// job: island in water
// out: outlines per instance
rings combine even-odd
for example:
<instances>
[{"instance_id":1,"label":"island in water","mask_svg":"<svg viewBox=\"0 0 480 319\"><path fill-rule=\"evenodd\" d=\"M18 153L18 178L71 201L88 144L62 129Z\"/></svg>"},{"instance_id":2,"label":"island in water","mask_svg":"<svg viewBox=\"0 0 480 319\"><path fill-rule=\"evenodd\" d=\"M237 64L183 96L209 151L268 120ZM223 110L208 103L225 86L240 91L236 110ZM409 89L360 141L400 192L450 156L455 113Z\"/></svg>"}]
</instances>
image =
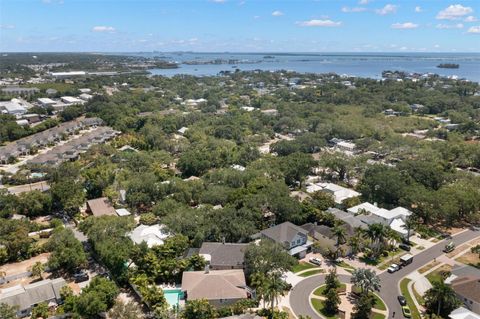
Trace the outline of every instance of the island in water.
<instances>
[{"instance_id":1,"label":"island in water","mask_svg":"<svg viewBox=\"0 0 480 319\"><path fill-rule=\"evenodd\" d=\"M449 63L442 63L436 66L439 68L456 69L460 68L459 67L459 64Z\"/></svg>"}]
</instances>

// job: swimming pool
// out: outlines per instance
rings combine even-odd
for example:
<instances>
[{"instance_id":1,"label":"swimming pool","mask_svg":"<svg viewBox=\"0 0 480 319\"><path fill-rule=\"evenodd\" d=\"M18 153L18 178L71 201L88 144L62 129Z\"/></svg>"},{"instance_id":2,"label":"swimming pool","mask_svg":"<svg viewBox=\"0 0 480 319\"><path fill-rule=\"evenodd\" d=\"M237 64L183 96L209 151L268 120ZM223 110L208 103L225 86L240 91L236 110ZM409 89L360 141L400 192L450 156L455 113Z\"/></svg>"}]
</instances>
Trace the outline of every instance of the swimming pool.
<instances>
[{"instance_id":1,"label":"swimming pool","mask_svg":"<svg viewBox=\"0 0 480 319\"><path fill-rule=\"evenodd\" d=\"M169 308L172 308L179 305L179 301L183 298L183 291L182 293L181 289L165 289L163 290L167 303L169 304Z\"/></svg>"}]
</instances>

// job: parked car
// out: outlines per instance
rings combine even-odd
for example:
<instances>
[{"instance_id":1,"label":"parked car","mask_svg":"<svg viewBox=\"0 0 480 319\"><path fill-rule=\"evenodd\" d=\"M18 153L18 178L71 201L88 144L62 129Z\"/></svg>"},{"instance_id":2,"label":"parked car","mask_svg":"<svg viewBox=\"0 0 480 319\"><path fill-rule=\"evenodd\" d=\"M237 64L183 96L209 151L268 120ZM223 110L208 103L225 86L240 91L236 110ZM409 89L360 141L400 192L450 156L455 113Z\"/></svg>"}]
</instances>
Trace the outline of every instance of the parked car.
<instances>
[{"instance_id":1,"label":"parked car","mask_svg":"<svg viewBox=\"0 0 480 319\"><path fill-rule=\"evenodd\" d=\"M75 283L79 283L82 282L87 281L89 280L89 276L87 272L83 271L82 271L75 273L74 276L73 275Z\"/></svg>"},{"instance_id":2,"label":"parked car","mask_svg":"<svg viewBox=\"0 0 480 319\"><path fill-rule=\"evenodd\" d=\"M445 247L443 251L446 253L452 252L455 248L456 247L454 242L449 242L449 243L445 245Z\"/></svg>"},{"instance_id":3,"label":"parked car","mask_svg":"<svg viewBox=\"0 0 480 319\"><path fill-rule=\"evenodd\" d=\"M321 266L322 262L319 258L311 258L310 257L309 262L316 265Z\"/></svg>"},{"instance_id":4,"label":"parked car","mask_svg":"<svg viewBox=\"0 0 480 319\"><path fill-rule=\"evenodd\" d=\"M400 248L404 250L409 252L411 249L412 248L408 245L403 243L399 245L399 249Z\"/></svg>"},{"instance_id":5,"label":"parked car","mask_svg":"<svg viewBox=\"0 0 480 319\"><path fill-rule=\"evenodd\" d=\"M411 318L411 312L409 307L407 306L402 306L402 312L404 317L407 318Z\"/></svg>"},{"instance_id":6,"label":"parked car","mask_svg":"<svg viewBox=\"0 0 480 319\"><path fill-rule=\"evenodd\" d=\"M407 305L406 298L403 296L401 295L397 297L398 300L401 306L405 306Z\"/></svg>"},{"instance_id":7,"label":"parked car","mask_svg":"<svg viewBox=\"0 0 480 319\"><path fill-rule=\"evenodd\" d=\"M389 273L393 273L399 270L400 268L400 266L396 264L392 264L387 270Z\"/></svg>"}]
</instances>

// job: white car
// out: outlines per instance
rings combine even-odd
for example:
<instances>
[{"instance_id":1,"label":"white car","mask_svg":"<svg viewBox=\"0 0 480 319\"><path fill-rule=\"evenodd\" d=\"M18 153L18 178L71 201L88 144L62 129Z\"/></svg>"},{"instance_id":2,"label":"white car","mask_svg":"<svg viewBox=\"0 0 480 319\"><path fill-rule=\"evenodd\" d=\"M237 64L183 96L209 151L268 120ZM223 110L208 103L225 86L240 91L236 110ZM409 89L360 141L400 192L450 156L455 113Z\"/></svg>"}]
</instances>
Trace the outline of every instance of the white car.
<instances>
[{"instance_id":1,"label":"white car","mask_svg":"<svg viewBox=\"0 0 480 319\"><path fill-rule=\"evenodd\" d=\"M399 265L395 264L393 264L386 270L390 273L393 273L399 270L400 269Z\"/></svg>"},{"instance_id":2,"label":"white car","mask_svg":"<svg viewBox=\"0 0 480 319\"><path fill-rule=\"evenodd\" d=\"M320 266L322 262L319 258L310 258L309 261L310 263Z\"/></svg>"}]
</instances>

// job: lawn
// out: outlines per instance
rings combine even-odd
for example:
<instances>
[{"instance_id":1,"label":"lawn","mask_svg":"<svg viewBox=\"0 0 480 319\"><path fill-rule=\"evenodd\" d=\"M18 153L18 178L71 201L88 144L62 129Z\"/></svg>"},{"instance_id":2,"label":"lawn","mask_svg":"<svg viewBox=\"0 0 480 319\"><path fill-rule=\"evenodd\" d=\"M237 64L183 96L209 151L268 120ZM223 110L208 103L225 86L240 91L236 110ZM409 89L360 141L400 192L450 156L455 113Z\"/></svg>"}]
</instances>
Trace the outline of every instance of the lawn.
<instances>
[{"instance_id":1,"label":"lawn","mask_svg":"<svg viewBox=\"0 0 480 319\"><path fill-rule=\"evenodd\" d=\"M454 259L457 261L464 264L472 266L478 268L480 268L480 258L479 254L470 252L467 252L458 258Z\"/></svg>"},{"instance_id":2,"label":"lawn","mask_svg":"<svg viewBox=\"0 0 480 319\"><path fill-rule=\"evenodd\" d=\"M398 250L394 251L389 251L387 256L383 256L383 255L376 259L371 259L363 257L360 257L360 261L364 262L365 264L370 265L376 266L384 262L386 262L389 260L393 260L393 257L403 252L404 251Z\"/></svg>"},{"instance_id":3,"label":"lawn","mask_svg":"<svg viewBox=\"0 0 480 319\"><path fill-rule=\"evenodd\" d=\"M412 319L421 319L420 313L416 307L412 297L409 293L407 288L408 284L411 280L406 278L404 278L400 283L400 287L402 295L406 298L407 302L412 314Z\"/></svg>"},{"instance_id":4,"label":"lawn","mask_svg":"<svg viewBox=\"0 0 480 319\"><path fill-rule=\"evenodd\" d=\"M387 309L386 306L382 300L377 294L373 293L373 295L375 299L375 303L374 308L380 310L385 310Z\"/></svg>"},{"instance_id":5,"label":"lawn","mask_svg":"<svg viewBox=\"0 0 480 319\"><path fill-rule=\"evenodd\" d=\"M319 312L324 317L328 319L336 319L339 317L336 315L330 316L326 314L325 313L324 309L324 305L323 301L318 299L313 298L312 297L311 302L315 310Z\"/></svg>"},{"instance_id":6,"label":"lawn","mask_svg":"<svg viewBox=\"0 0 480 319\"><path fill-rule=\"evenodd\" d=\"M443 265L437 269L426 275L426 277L432 284L436 281L442 281L446 278L446 274L450 273L450 272L452 268L450 265L445 265L447 264Z\"/></svg>"},{"instance_id":7,"label":"lawn","mask_svg":"<svg viewBox=\"0 0 480 319\"><path fill-rule=\"evenodd\" d=\"M303 277L307 277L318 274L323 273L324 273L324 269L313 269L308 271L307 271L303 273L299 274L299 276Z\"/></svg>"},{"instance_id":8,"label":"lawn","mask_svg":"<svg viewBox=\"0 0 480 319\"><path fill-rule=\"evenodd\" d=\"M318 268L318 267L310 263L304 262L299 262L298 264L293 267L292 272L297 273L301 271L314 268Z\"/></svg>"},{"instance_id":9,"label":"lawn","mask_svg":"<svg viewBox=\"0 0 480 319\"><path fill-rule=\"evenodd\" d=\"M346 269L347 270L349 269L354 270L354 267L342 260L343 261L341 261L335 264L338 266Z\"/></svg>"},{"instance_id":10,"label":"lawn","mask_svg":"<svg viewBox=\"0 0 480 319\"><path fill-rule=\"evenodd\" d=\"M439 264L441 263L438 261L434 261L419 269L418 272L421 274L426 272Z\"/></svg>"},{"instance_id":11,"label":"lawn","mask_svg":"<svg viewBox=\"0 0 480 319\"><path fill-rule=\"evenodd\" d=\"M386 318L385 315L379 313L373 312L372 313L370 317L372 319L384 319Z\"/></svg>"},{"instance_id":12,"label":"lawn","mask_svg":"<svg viewBox=\"0 0 480 319\"><path fill-rule=\"evenodd\" d=\"M320 296L324 296L326 292L325 290L326 286L327 285L323 285L319 287L312 293L315 295ZM341 283L340 287L336 290L340 293L345 292L346 290L346 284L342 283Z\"/></svg>"}]
</instances>

